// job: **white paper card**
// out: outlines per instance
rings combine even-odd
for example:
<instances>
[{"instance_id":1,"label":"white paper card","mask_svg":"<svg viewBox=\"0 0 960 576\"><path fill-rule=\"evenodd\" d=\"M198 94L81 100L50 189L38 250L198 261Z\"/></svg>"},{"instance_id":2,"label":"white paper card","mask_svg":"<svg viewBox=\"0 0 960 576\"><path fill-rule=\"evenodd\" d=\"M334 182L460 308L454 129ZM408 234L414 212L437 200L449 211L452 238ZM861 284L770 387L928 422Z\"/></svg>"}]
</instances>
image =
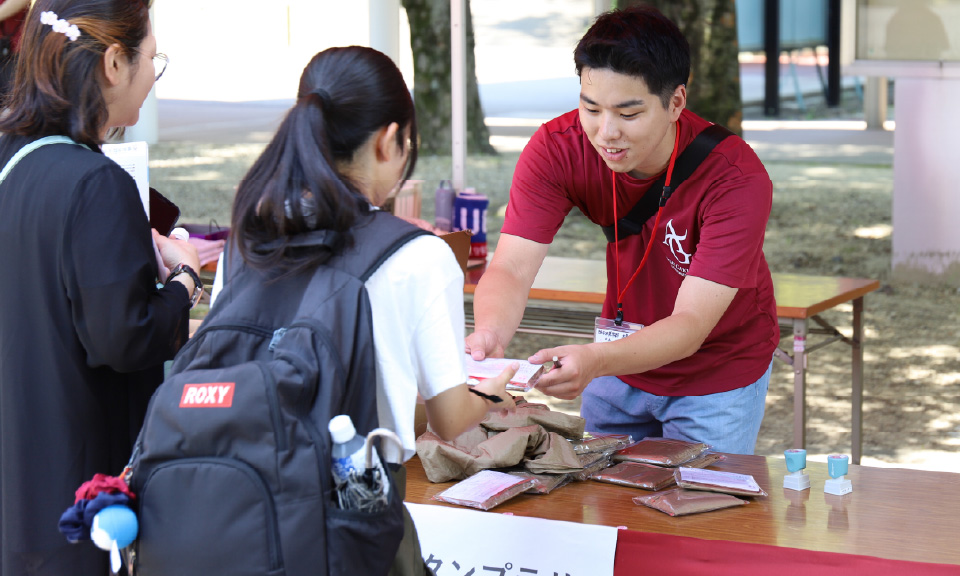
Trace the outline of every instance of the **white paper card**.
<instances>
[{"instance_id":1,"label":"white paper card","mask_svg":"<svg viewBox=\"0 0 960 576\"><path fill-rule=\"evenodd\" d=\"M708 484L747 491L760 492L760 487L751 475L747 475L703 469L679 467L681 481L687 481Z\"/></svg>"},{"instance_id":2,"label":"white paper card","mask_svg":"<svg viewBox=\"0 0 960 576\"><path fill-rule=\"evenodd\" d=\"M104 155L113 160L131 175L136 183L140 197L146 213L149 219L149 177L148 146L145 141L113 144L105 144L101 146Z\"/></svg>"},{"instance_id":3,"label":"white paper card","mask_svg":"<svg viewBox=\"0 0 960 576\"><path fill-rule=\"evenodd\" d=\"M519 369L507 386L507 390L518 390L527 391L535 386L543 372L543 365L531 363L523 360L499 358L487 358L482 361L475 361L470 354L465 354L467 374L470 378L483 379L492 378L497 376L512 363L515 362L519 364Z\"/></svg>"},{"instance_id":4,"label":"white paper card","mask_svg":"<svg viewBox=\"0 0 960 576\"><path fill-rule=\"evenodd\" d=\"M431 505L405 503L416 525L424 561L439 576L455 576L497 574L510 576L526 574L585 576L612 576L617 537L617 528L516 516Z\"/></svg>"}]
</instances>

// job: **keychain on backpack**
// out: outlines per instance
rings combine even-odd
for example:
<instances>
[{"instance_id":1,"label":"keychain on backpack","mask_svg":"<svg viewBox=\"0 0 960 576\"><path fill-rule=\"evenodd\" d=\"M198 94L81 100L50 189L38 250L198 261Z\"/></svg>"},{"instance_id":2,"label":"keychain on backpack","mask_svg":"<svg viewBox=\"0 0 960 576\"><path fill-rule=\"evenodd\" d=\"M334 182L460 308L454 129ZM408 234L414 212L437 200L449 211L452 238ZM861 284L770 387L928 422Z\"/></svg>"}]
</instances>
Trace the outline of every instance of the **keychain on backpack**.
<instances>
[{"instance_id":1,"label":"keychain on backpack","mask_svg":"<svg viewBox=\"0 0 960 576\"><path fill-rule=\"evenodd\" d=\"M102 474L95 474L91 480L84 483L78 488L74 505L67 509L62 515L59 522L59 531L72 543L77 543L83 540L91 540L97 547L110 553L111 569L113 573L119 572L122 565L120 550L130 545L137 537L139 526L137 516L128 505L135 496L130 490L123 477L113 477Z\"/></svg>"}]
</instances>

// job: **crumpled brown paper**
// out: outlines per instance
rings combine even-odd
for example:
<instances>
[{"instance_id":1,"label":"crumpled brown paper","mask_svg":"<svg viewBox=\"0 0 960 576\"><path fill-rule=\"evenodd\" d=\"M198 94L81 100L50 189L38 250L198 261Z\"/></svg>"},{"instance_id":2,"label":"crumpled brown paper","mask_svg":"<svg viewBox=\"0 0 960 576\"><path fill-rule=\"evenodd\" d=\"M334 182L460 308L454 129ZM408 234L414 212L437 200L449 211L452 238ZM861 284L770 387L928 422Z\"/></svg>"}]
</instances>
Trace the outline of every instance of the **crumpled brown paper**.
<instances>
[{"instance_id":1,"label":"crumpled brown paper","mask_svg":"<svg viewBox=\"0 0 960 576\"><path fill-rule=\"evenodd\" d=\"M444 441L429 430L417 439L416 448L427 477L433 483L466 478L484 469L511 467L523 462L526 468L534 472L546 469L558 471L573 471L582 469L582 465L569 442L558 433L548 431L541 425L531 425L505 429L497 433L488 433L484 427L478 426L449 442Z\"/></svg>"},{"instance_id":2,"label":"crumpled brown paper","mask_svg":"<svg viewBox=\"0 0 960 576\"><path fill-rule=\"evenodd\" d=\"M519 402L514 412L489 412L480 425L488 430L500 432L508 429L535 425L539 425L548 431L557 433L565 438L578 440L582 438L584 434L585 422L583 418L551 410L545 404Z\"/></svg>"}]
</instances>

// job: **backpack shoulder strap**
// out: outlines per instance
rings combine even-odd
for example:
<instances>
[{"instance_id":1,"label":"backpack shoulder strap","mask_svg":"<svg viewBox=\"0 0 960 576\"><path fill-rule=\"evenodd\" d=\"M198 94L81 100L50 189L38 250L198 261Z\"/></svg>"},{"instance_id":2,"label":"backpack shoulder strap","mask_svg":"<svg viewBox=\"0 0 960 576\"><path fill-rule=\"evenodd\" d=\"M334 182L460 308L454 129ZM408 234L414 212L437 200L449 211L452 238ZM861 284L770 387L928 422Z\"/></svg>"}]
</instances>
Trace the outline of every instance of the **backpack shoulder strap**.
<instances>
[{"instance_id":1,"label":"backpack shoulder strap","mask_svg":"<svg viewBox=\"0 0 960 576\"><path fill-rule=\"evenodd\" d=\"M674 191L688 178L693 174L703 161L718 144L733 133L719 124L713 124L700 132L697 136L683 151L677 158L671 180L671 187ZM647 192L633 207L629 213L617 221L617 228L621 239L641 232L646 221L658 211L661 201L665 203L666 199L661 200L661 193L664 188L665 176L662 176L652 184ZM614 225L601 227L609 243L616 241Z\"/></svg>"},{"instance_id":2,"label":"backpack shoulder strap","mask_svg":"<svg viewBox=\"0 0 960 576\"><path fill-rule=\"evenodd\" d=\"M400 248L414 238L432 233L383 211L373 211L351 229L354 239L353 245L328 261L323 265L341 270L365 283L382 264ZM239 252L234 244L235 240L232 236L226 241L219 273L223 280L224 290L231 279L231 274L236 273L243 267ZM325 244L330 241L326 231L317 231L303 235L300 240L303 245Z\"/></svg>"},{"instance_id":3,"label":"backpack shoulder strap","mask_svg":"<svg viewBox=\"0 0 960 576\"><path fill-rule=\"evenodd\" d=\"M389 213L378 210L371 212L371 216L352 229L354 236L354 245L337 258L335 266L365 282L378 270L381 265L406 243L418 237L432 234Z\"/></svg>"},{"instance_id":4,"label":"backpack shoulder strap","mask_svg":"<svg viewBox=\"0 0 960 576\"><path fill-rule=\"evenodd\" d=\"M42 137L24 146L14 154L0 173L0 183L2 183L17 164L26 156L33 151L43 146L51 144L78 144L67 136L55 136Z\"/></svg>"}]
</instances>

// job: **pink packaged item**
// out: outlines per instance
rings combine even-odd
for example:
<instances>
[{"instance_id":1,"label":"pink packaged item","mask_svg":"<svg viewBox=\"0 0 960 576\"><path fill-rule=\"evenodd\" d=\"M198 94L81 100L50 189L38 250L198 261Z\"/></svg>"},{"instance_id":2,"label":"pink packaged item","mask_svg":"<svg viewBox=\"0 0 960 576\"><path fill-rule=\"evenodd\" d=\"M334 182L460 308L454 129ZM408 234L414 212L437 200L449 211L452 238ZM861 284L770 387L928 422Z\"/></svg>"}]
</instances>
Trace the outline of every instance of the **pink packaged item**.
<instances>
[{"instance_id":1,"label":"pink packaged item","mask_svg":"<svg viewBox=\"0 0 960 576\"><path fill-rule=\"evenodd\" d=\"M483 470L432 497L436 500L476 508L483 510L488 510L526 491L535 485L536 480L529 478L524 478L491 470Z\"/></svg>"}]
</instances>

